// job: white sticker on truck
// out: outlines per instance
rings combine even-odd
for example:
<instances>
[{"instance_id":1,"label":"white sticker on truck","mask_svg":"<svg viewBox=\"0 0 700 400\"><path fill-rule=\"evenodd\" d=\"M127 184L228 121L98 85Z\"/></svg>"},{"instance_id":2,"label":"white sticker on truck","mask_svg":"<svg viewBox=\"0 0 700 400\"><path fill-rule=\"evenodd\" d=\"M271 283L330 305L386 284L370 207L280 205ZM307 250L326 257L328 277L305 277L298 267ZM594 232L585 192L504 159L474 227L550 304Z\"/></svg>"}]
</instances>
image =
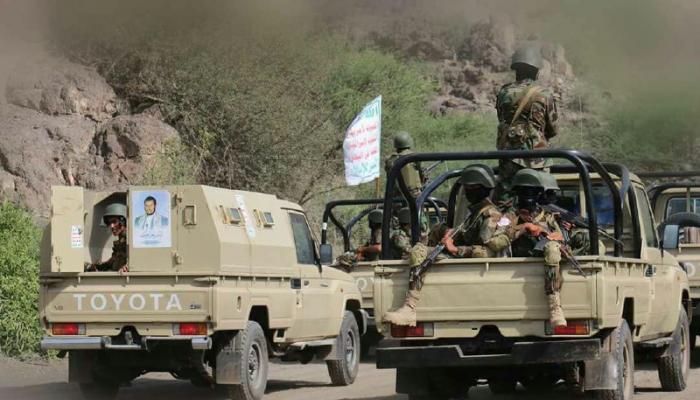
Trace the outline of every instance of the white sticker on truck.
<instances>
[{"instance_id":1,"label":"white sticker on truck","mask_svg":"<svg viewBox=\"0 0 700 400\"><path fill-rule=\"evenodd\" d=\"M106 294L97 293L93 294L73 294L77 311L89 310L96 311L103 311L108 308L115 311L141 311L145 310L152 311L183 311L180 299L177 294L167 294L158 293L142 294L138 293L132 294Z\"/></svg>"},{"instance_id":2,"label":"white sticker on truck","mask_svg":"<svg viewBox=\"0 0 700 400\"><path fill-rule=\"evenodd\" d=\"M72 225L71 228L71 247L75 249L82 249L83 247L83 229L82 225Z\"/></svg>"}]
</instances>

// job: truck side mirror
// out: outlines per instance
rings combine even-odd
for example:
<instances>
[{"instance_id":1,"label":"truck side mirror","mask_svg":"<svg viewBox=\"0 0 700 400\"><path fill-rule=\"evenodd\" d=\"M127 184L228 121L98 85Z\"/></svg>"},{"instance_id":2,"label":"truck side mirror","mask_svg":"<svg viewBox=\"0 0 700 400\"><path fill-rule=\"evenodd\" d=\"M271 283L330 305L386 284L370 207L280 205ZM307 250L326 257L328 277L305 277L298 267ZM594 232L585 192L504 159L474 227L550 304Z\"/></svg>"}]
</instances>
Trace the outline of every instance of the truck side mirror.
<instances>
[{"instance_id":1,"label":"truck side mirror","mask_svg":"<svg viewBox=\"0 0 700 400\"><path fill-rule=\"evenodd\" d=\"M333 254L332 245L327 243L320 245L320 261L321 265L328 265L332 264L333 260Z\"/></svg>"},{"instance_id":2,"label":"truck side mirror","mask_svg":"<svg viewBox=\"0 0 700 400\"><path fill-rule=\"evenodd\" d=\"M679 245L680 227L679 225L665 225L663 232L663 238L662 245L663 249L668 250L673 250L678 249Z\"/></svg>"}]
</instances>

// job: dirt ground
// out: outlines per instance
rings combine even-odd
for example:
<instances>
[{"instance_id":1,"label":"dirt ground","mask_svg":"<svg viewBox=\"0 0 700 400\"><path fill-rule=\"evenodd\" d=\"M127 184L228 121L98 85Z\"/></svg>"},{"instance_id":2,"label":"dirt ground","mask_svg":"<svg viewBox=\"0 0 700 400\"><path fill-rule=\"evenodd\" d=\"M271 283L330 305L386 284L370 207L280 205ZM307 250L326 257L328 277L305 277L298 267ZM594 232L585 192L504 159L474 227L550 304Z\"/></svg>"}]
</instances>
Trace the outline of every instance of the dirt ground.
<instances>
[{"instance_id":1,"label":"dirt ground","mask_svg":"<svg viewBox=\"0 0 700 400\"><path fill-rule=\"evenodd\" d=\"M332 387L324 364L301 365L294 364L272 364L265 400L306 400L313 399L336 400L404 400L406 396L394 394L394 370L377 370L372 362L365 362L361 366L359 375L355 384L349 387ZM26 400L33 399L53 400L64 399L81 399L80 393L75 385L67 383L67 363L62 360L47 362L42 360L21 362L0 357L0 399ZM187 400L195 398L205 400L216 400L225 398L222 394L212 390L195 388L185 381L178 381L166 374L148 374L134 381L132 385L121 389L118 399L149 400L164 398L171 400ZM637 399L644 400L668 399L679 400L695 400L700 398L700 351L696 351L689 388L681 393L665 393L660 391L660 384L653 364L638 364L635 379ZM546 398L541 395L532 396L520 391L514 396L493 396L486 386L478 386L470 391L470 399L502 399L515 398L525 400ZM547 399L560 400L573 398L571 393L564 390L557 390Z\"/></svg>"}]
</instances>

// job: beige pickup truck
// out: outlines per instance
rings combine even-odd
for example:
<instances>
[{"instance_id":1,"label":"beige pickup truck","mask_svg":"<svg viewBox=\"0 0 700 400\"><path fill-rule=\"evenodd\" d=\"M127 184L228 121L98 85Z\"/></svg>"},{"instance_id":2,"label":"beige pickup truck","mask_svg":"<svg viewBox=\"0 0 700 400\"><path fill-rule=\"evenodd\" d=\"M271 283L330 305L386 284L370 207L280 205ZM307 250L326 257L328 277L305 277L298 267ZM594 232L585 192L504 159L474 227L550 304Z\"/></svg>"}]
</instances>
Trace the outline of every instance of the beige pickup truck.
<instances>
[{"instance_id":1,"label":"beige pickup truck","mask_svg":"<svg viewBox=\"0 0 700 400\"><path fill-rule=\"evenodd\" d=\"M315 358L326 361L333 385L350 385L358 373L360 337L368 325L361 311L361 296L350 274L320 265L316 244L301 206L266 194L198 186L130 187L124 192L92 192L76 187L53 187L52 216L44 236L40 281L40 312L45 334L41 348L69 355L69 381L78 383L86 398L113 398L120 386L147 372L167 372L201 386L222 386L232 399L262 399L267 381L268 359L274 357L306 364ZM106 208L117 203L127 207L128 272L85 272L84 265L111 258L113 237L103 221Z\"/></svg>"},{"instance_id":2,"label":"beige pickup truck","mask_svg":"<svg viewBox=\"0 0 700 400\"><path fill-rule=\"evenodd\" d=\"M690 173L686 172L676 173L659 172L643 176L653 178L692 178L687 180L674 180L658 184L650 187L648 192L657 222L663 225L677 218L695 218L700 222L700 172ZM688 273L691 297L693 300L694 320L691 324L691 345L695 347L696 338L700 333L700 228L685 228L678 249L671 251Z\"/></svg>"},{"instance_id":3,"label":"beige pickup truck","mask_svg":"<svg viewBox=\"0 0 700 400\"><path fill-rule=\"evenodd\" d=\"M690 290L686 273L674 256L661 248L652 211L643 184L622 166L603 164L584 153L564 150L547 150L537 152L517 151L505 152L416 154L399 159L389 174L387 192L393 191L392 179L406 163L443 160L470 163L502 159L544 157L568 161L567 165L551 168L562 190L557 200L559 205L587 219L591 241L590 255L577 257L584 274L563 261L562 305L569 325L553 329L549 324L544 288L543 260L539 258L448 259L437 261L425 278L422 297L417 309L417 327L404 327L384 324L383 313L402 305L409 278L409 267L405 261L380 260L375 270L374 306L379 331L398 341L400 345L377 350L378 368L396 368L396 392L408 394L411 400L462 397L477 381L486 379L495 393L514 392L518 382L528 390L546 391L562 380L573 390L592 393L603 399L631 399L634 394L635 359L656 359L662 389L669 391L683 391L687 384L689 365L689 321L692 316ZM454 217L447 223L455 227L463 217ZM599 229L605 229L616 241L607 240Z\"/></svg>"},{"instance_id":4,"label":"beige pickup truck","mask_svg":"<svg viewBox=\"0 0 700 400\"><path fill-rule=\"evenodd\" d=\"M326 204L322 218L321 241L321 262L325 265L330 265L334 262L333 249L329 235L329 230L334 231L342 243L342 253L352 251L361 245L356 238L355 234L360 223L366 223L368 214L374 209L384 203L384 199L345 199L331 201ZM374 301L373 297L374 281L374 266L372 262L359 262L349 273L353 277L362 296L362 307L361 312L367 320L367 329L362 338L362 355L366 357L372 347L376 345L382 338L376 328L374 316ZM426 206L425 210L431 226L444 220L444 212L448 205L436 198L426 198L425 202ZM401 198L395 198L392 205L402 207L407 203Z\"/></svg>"}]
</instances>

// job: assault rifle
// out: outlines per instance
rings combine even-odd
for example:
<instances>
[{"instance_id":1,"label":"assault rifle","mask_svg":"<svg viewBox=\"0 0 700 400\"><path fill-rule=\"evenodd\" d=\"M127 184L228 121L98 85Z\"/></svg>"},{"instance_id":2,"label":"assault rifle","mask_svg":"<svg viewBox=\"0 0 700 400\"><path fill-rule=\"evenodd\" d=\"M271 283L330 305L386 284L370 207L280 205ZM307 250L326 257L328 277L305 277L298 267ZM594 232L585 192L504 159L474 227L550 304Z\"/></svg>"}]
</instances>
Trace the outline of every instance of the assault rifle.
<instances>
[{"instance_id":1,"label":"assault rifle","mask_svg":"<svg viewBox=\"0 0 700 400\"><path fill-rule=\"evenodd\" d=\"M543 232L538 243L536 245L535 250L539 252L544 252L546 244L552 241L556 241L561 242L560 251L563 257L569 261L583 277L589 276L582 268L572 251L568 243L570 239L567 232L564 229L564 232L560 238L557 233L549 234Z\"/></svg>"},{"instance_id":2,"label":"assault rifle","mask_svg":"<svg viewBox=\"0 0 700 400\"><path fill-rule=\"evenodd\" d=\"M437 258L445 249L444 238L436 246L434 250L416 267L412 268L409 275L409 285L419 291L423 285L422 277L430 268L436 260ZM453 239L458 233L472 228L479 220L479 218L475 218L473 222L467 227L467 222L470 220L468 216L458 227L450 231L448 235L445 236L445 238Z\"/></svg>"},{"instance_id":3,"label":"assault rifle","mask_svg":"<svg viewBox=\"0 0 700 400\"><path fill-rule=\"evenodd\" d=\"M561 220L569 223L575 227L586 229L591 229L587 219L580 216L554 204L548 204L546 205L541 205L542 209L556 216ZM624 247L624 243L610 234L602 228L598 228L598 234Z\"/></svg>"}]
</instances>

